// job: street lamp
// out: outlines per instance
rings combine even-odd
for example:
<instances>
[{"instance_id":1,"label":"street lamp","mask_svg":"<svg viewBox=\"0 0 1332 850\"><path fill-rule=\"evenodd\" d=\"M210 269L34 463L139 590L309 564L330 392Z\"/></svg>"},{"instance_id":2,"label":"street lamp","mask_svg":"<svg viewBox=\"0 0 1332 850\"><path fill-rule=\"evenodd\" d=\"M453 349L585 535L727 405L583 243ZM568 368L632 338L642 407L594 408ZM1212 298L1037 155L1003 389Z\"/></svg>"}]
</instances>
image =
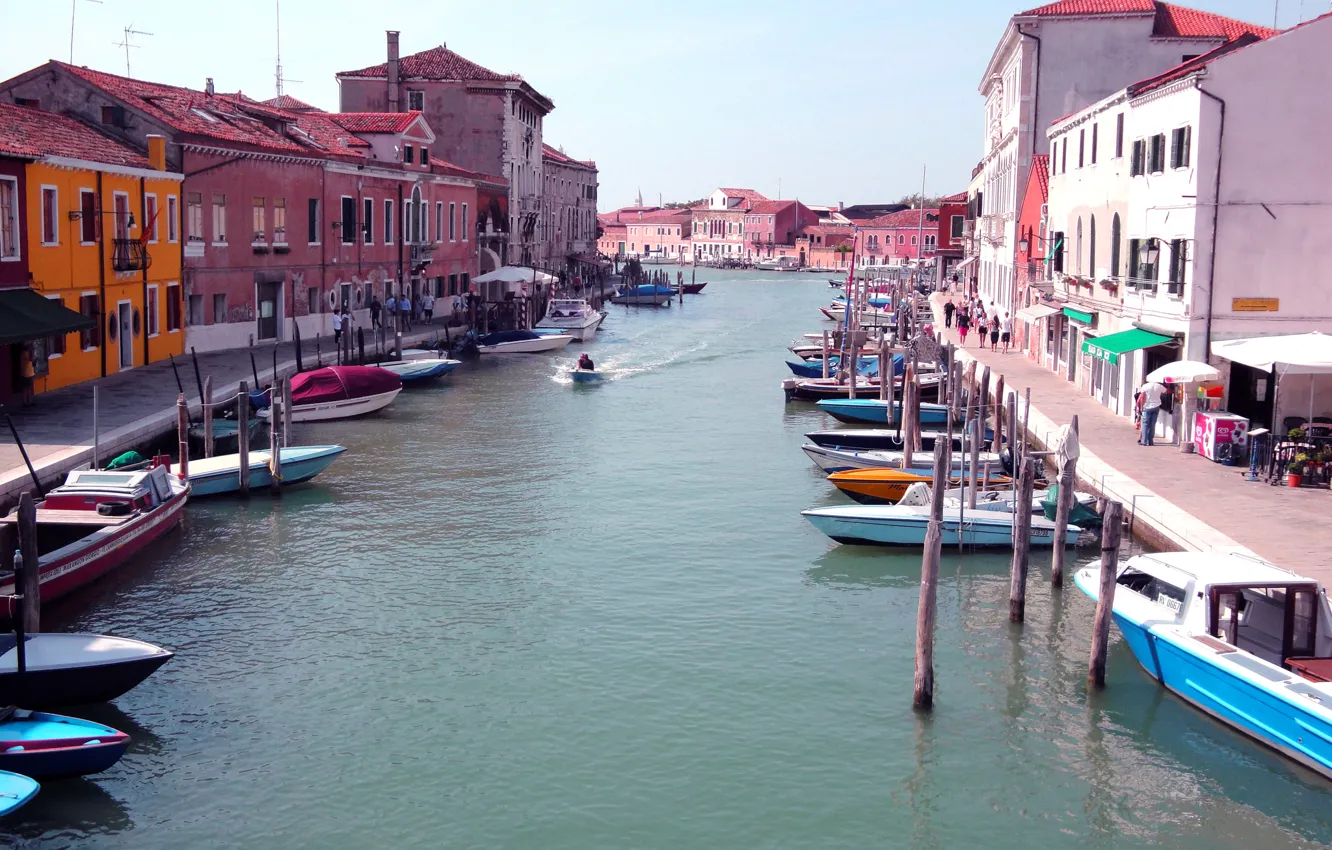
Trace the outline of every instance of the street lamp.
<instances>
[{"instance_id":1,"label":"street lamp","mask_svg":"<svg viewBox=\"0 0 1332 850\"><path fill-rule=\"evenodd\" d=\"M1018 247L1019 252L1025 254L1029 253L1030 244L1029 239L1025 237L1019 240Z\"/></svg>"},{"instance_id":2,"label":"street lamp","mask_svg":"<svg viewBox=\"0 0 1332 850\"><path fill-rule=\"evenodd\" d=\"M1140 251L1141 258L1143 264L1154 267L1156 265L1160 252L1158 239L1150 239L1144 243Z\"/></svg>"}]
</instances>

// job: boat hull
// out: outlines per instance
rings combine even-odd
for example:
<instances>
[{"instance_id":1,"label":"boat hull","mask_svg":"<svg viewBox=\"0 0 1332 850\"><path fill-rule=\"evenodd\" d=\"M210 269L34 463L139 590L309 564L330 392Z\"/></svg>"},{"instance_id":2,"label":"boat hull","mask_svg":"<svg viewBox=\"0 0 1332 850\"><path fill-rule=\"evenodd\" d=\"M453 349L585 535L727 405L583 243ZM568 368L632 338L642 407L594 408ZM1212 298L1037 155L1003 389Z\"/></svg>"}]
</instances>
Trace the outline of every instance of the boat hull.
<instances>
[{"instance_id":1,"label":"boat hull","mask_svg":"<svg viewBox=\"0 0 1332 850\"><path fill-rule=\"evenodd\" d=\"M848 497L861 504L897 504L911 485L917 483L932 484L933 471L916 471L895 469L854 469L830 474L828 480ZM1012 485L1011 478L1001 475L991 475L983 486L987 489ZM950 486L960 486L964 479L962 475L952 475L950 479ZM983 476L977 475L975 479L980 480Z\"/></svg>"},{"instance_id":2,"label":"boat hull","mask_svg":"<svg viewBox=\"0 0 1332 850\"><path fill-rule=\"evenodd\" d=\"M15 711L11 717L0 722L0 770L16 772L36 779L86 775L102 772L117 763L129 747L130 739L128 735L97 723L43 712Z\"/></svg>"},{"instance_id":3,"label":"boat hull","mask_svg":"<svg viewBox=\"0 0 1332 850\"><path fill-rule=\"evenodd\" d=\"M628 306L649 306L654 307L669 306L673 297L669 294L658 294L654 295L613 295L610 300L614 304Z\"/></svg>"},{"instance_id":4,"label":"boat hull","mask_svg":"<svg viewBox=\"0 0 1332 850\"><path fill-rule=\"evenodd\" d=\"M350 418L370 414L382 409L392 403L401 390L401 386L392 390L377 394L354 399L348 399L302 405L298 404L292 406L292 422L324 421Z\"/></svg>"},{"instance_id":5,"label":"boat hull","mask_svg":"<svg viewBox=\"0 0 1332 850\"><path fill-rule=\"evenodd\" d=\"M879 515L856 514L865 508L854 508L837 510L817 509L802 512L813 526L838 543L856 545L920 547L924 544L929 522L929 508L875 508ZM969 512L960 523L956 512L946 511L941 527L943 545L983 548L1012 548L1012 525L1008 515L995 512ZM1053 545L1053 527L1042 522L1033 524L1030 541L1032 547L1049 547ZM1074 546L1081 530L1069 525L1065 545Z\"/></svg>"},{"instance_id":6,"label":"boat hull","mask_svg":"<svg viewBox=\"0 0 1332 850\"><path fill-rule=\"evenodd\" d=\"M887 424L887 402L876 399L825 399L817 402L819 407L839 421L855 423ZM921 403L919 420L922 425L946 425L948 413L946 406L930 403ZM901 401L893 403L895 415L901 415Z\"/></svg>"},{"instance_id":7,"label":"boat hull","mask_svg":"<svg viewBox=\"0 0 1332 850\"><path fill-rule=\"evenodd\" d=\"M553 331L571 336L575 341L584 342L594 337L604 319L604 315L598 312L588 316L565 318L553 318L547 317L535 326L536 331Z\"/></svg>"},{"instance_id":8,"label":"boat hull","mask_svg":"<svg viewBox=\"0 0 1332 850\"><path fill-rule=\"evenodd\" d=\"M116 699L139 685L174 656L162 649L159 653L105 663L76 664L62 667L30 666L21 678L12 663L8 672L0 673L0 704L10 704L21 701L25 707L43 709L106 702ZM44 635L32 636L39 641ZM51 635L58 638L66 635Z\"/></svg>"},{"instance_id":9,"label":"boat hull","mask_svg":"<svg viewBox=\"0 0 1332 850\"><path fill-rule=\"evenodd\" d=\"M699 294L706 287L707 282L702 283L697 283L683 284L682 289L685 294Z\"/></svg>"},{"instance_id":10,"label":"boat hull","mask_svg":"<svg viewBox=\"0 0 1332 850\"><path fill-rule=\"evenodd\" d=\"M280 483L287 486L311 480L330 466L346 449L341 446L284 447L280 452ZM228 455L191 463L190 479L192 494L196 497L223 495L239 492L239 455ZM272 480L269 451L252 452L249 457L249 487L253 490L269 487ZM172 472L179 468L173 464Z\"/></svg>"},{"instance_id":11,"label":"boat hull","mask_svg":"<svg viewBox=\"0 0 1332 850\"><path fill-rule=\"evenodd\" d=\"M39 783L29 777L12 772L0 771L0 816L6 815L19 809L32 799L40 789Z\"/></svg>"},{"instance_id":12,"label":"boat hull","mask_svg":"<svg viewBox=\"0 0 1332 850\"><path fill-rule=\"evenodd\" d=\"M560 350L573 341L573 337L565 332L557 335L544 336L534 339L500 343L495 345L479 345L478 350L483 354L543 353Z\"/></svg>"},{"instance_id":13,"label":"boat hull","mask_svg":"<svg viewBox=\"0 0 1332 850\"><path fill-rule=\"evenodd\" d=\"M571 374L573 382L577 384L589 384L598 382L602 380L602 376L600 372L591 370L574 370Z\"/></svg>"}]
</instances>

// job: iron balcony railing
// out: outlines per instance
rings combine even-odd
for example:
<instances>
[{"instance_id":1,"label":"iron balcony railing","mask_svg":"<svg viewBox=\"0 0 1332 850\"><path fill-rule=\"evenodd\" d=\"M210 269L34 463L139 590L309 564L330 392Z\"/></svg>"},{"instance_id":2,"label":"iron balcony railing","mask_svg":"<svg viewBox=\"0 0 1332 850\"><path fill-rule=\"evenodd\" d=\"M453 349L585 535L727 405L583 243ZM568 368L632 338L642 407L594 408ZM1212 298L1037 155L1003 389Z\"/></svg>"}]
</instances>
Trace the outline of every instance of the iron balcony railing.
<instances>
[{"instance_id":1,"label":"iron balcony railing","mask_svg":"<svg viewBox=\"0 0 1332 850\"><path fill-rule=\"evenodd\" d=\"M144 244L137 239L117 238L113 240L113 252L112 265L115 272L143 271L149 268L151 264L151 257L148 253Z\"/></svg>"}]
</instances>

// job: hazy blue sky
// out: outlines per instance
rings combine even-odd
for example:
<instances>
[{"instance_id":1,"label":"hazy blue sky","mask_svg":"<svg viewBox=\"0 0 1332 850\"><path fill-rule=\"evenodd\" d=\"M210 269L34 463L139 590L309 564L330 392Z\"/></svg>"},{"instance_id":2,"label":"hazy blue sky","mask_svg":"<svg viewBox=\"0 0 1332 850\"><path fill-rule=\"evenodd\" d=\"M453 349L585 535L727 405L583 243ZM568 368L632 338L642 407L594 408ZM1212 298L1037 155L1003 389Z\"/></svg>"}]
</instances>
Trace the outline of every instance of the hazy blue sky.
<instances>
[{"instance_id":1,"label":"hazy blue sky","mask_svg":"<svg viewBox=\"0 0 1332 850\"><path fill-rule=\"evenodd\" d=\"M1009 4L1000 0L851 0L840 2L701 2L470 0L282 0L282 59L289 93L328 110L339 106L334 73L384 61L384 30L400 29L403 55L443 44L495 71L518 73L557 104L546 124L546 141L599 163L603 210L629 203L640 186L645 200L698 198L720 185L752 188L813 203L888 201L919 189L921 164L928 164L927 192L943 194L963 190L980 152L981 101L975 89L1008 16L1039 2ZM130 59L135 76L199 89L211 75L220 89L269 98L274 92L275 0L225 0L206 4L181 0L72 0L77 9L74 61L100 70L125 74L122 28L130 24L152 36L134 36ZM6 48L0 52L0 79L53 59L69 59L71 0L0 0ZM1273 0L1185 0L1187 5L1271 25ZM1280 0L1280 24L1285 27L1328 10L1328 0Z\"/></svg>"}]
</instances>

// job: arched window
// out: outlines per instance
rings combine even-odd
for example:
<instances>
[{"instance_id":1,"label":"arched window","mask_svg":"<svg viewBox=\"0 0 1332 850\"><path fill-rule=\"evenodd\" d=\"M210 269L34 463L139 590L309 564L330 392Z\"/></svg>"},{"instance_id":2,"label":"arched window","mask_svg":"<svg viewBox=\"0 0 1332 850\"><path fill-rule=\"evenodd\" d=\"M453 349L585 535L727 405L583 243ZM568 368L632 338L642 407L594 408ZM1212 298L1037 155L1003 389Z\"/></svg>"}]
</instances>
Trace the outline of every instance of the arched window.
<instances>
[{"instance_id":1,"label":"arched window","mask_svg":"<svg viewBox=\"0 0 1332 850\"><path fill-rule=\"evenodd\" d=\"M424 207L420 187L416 186L412 191L410 216L411 230L411 242L420 244L423 240L421 235L423 214Z\"/></svg>"},{"instance_id":2,"label":"arched window","mask_svg":"<svg viewBox=\"0 0 1332 850\"><path fill-rule=\"evenodd\" d=\"M1082 220L1079 216L1077 220L1074 265L1075 274L1082 274L1083 242L1083 227Z\"/></svg>"},{"instance_id":3,"label":"arched window","mask_svg":"<svg viewBox=\"0 0 1332 850\"><path fill-rule=\"evenodd\" d=\"M1119 277L1120 273L1121 231L1121 225L1118 213L1115 213L1112 218L1110 238L1111 242L1110 247L1110 273L1112 277Z\"/></svg>"},{"instance_id":4,"label":"arched window","mask_svg":"<svg viewBox=\"0 0 1332 850\"><path fill-rule=\"evenodd\" d=\"M1094 276L1096 273L1096 225L1095 215L1091 215L1089 221L1088 269L1089 273Z\"/></svg>"}]
</instances>

